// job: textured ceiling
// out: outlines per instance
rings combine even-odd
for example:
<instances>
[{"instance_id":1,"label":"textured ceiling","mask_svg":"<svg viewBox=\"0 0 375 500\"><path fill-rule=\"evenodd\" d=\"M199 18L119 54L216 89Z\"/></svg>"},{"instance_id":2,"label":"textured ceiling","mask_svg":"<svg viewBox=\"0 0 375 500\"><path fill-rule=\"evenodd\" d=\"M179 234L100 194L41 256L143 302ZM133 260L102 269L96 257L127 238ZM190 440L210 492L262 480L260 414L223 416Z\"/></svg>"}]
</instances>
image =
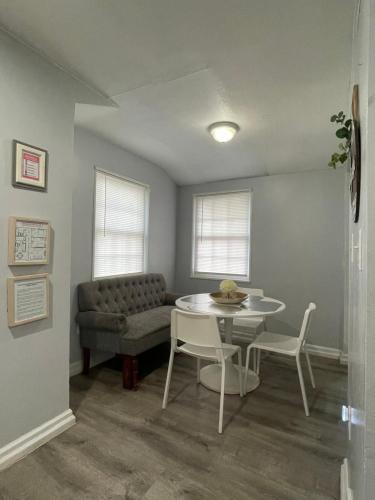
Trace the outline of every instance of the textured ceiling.
<instances>
[{"instance_id":1,"label":"textured ceiling","mask_svg":"<svg viewBox=\"0 0 375 500\"><path fill-rule=\"evenodd\" d=\"M0 17L2 25L53 61L113 100L114 107L96 107L83 104L77 105L77 123L163 167L180 185L229 178L274 174L325 168L335 141L329 119L331 113L348 106L353 2L349 0L161 0L0 0ZM236 121L242 128L233 141L226 144L215 143L207 133L207 125L218 120Z\"/></svg>"}]
</instances>

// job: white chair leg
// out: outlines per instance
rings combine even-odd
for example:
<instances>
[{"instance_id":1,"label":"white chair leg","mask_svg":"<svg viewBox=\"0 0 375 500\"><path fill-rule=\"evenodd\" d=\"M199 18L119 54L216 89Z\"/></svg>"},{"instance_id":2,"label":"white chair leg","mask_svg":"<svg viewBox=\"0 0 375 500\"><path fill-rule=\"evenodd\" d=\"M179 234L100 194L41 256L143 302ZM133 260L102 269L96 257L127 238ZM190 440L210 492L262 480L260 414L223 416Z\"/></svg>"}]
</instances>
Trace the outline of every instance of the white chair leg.
<instances>
[{"instance_id":1,"label":"white chair leg","mask_svg":"<svg viewBox=\"0 0 375 500\"><path fill-rule=\"evenodd\" d=\"M256 372L259 377L260 371L261 354L261 349L258 349L257 352L257 365Z\"/></svg>"},{"instance_id":2,"label":"white chair leg","mask_svg":"<svg viewBox=\"0 0 375 500\"><path fill-rule=\"evenodd\" d=\"M174 349L172 345L171 348L169 362L167 376L165 387L164 395L163 399L162 408L165 409L167 405L170 384L172 371L174 358Z\"/></svg>"},{"instance_id":3,"label":"white chair leg","mask_svg":"<svg viewBox=\"0 0 375 500\"><path fill-rule=\"evenodd\" d=\"M256 349L253 349L253 371L256 372L257 368L257 353Z\"/></svg>"},{"instance_id":4,"label":"white chair leg","mask_svg":"<svg viewBox=\"0 0 375 500\"><path fill-rule=\"evenodd\" d=\"M197 358L197 384L201 383L200 382L200 358Z\"/></svg>"},{"instance_id":5,"label":"white chair leg","mask_svg":"<svg viewBox=\"0 0 375 500\"><path fill-rule=\"evenodd\" d=\"M301 390L304 407L306 416L310 415L307 399L306 394L304 381L303 374L301 366L299 354L296 358L298 372Z\"/></svg>"},{"instance_id":6,"label":"white chair leg","mask_svg":"<svg viewBox=\"0 0 375 500\"><path fill-rule=\"evenodd\" d=\"M221 364L222 373L221 376L221 384L220 401L219 420L219 424L218 431L220 435L222 433L223 421L223 417L224 399L225 379L225 363L224 360Z\"/></svg>"},{"instance_id":7,"label":"white chair leg","mask_svg":"<svg viewBox=\"0 0 375 500\"><path fill-rule=\"evenodd\" d=\"M305 353L307 363L310 376L312 386L315 390L316 387L314 375L312 369L309 353L306 350Z\"/></svg>"},{"instance_id":8,"label":"white chair leg","mask_svg":"<svg viewBox=\"0 0 375 500\"><path fill-rule=\"evenodd\" d=\"M241 350L239 350L238 353L238 365L239 381L240 397L243 397L244 394L243 389L243 378L242 363L241 354Z\"/></svg>"},{"instance_id":9,"label":"white chair leg","mask_svg":"<svg viewBox=\"0 0 375 500\"><path fill-rule=\"evenodd\" d=\"M248 374L250 359L250 353L252 349L250 344L247 348L247 351L245 365L244 387L244 391L245 395L247 391L247 384ZM255 351L253 348L253 355ZM255 368L254 365L253 367Z\"/></svg>"}]
</instances>

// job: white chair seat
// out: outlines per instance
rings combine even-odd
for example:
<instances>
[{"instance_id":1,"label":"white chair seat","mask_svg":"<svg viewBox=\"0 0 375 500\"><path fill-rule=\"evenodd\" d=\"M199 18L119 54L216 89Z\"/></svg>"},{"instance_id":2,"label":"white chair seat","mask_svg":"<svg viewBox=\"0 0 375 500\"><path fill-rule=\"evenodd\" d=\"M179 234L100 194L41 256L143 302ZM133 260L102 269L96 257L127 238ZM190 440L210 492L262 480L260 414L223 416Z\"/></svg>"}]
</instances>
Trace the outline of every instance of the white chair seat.
<instances>
[{"instance_id":1,"label":"white chair seat","mask_svg":"<svg viewBox=\"0 0 375 500\"><path fill-rule=\"evenodd\" d=\"M262 316L253 316L255 317L242 318L238 318L234 319L234 323L233 321L234 326L237 326L245 328L251 328L255 329L259 327L264 321L265 318Z\"/></svg>"},{"instance_id":2,"label":"white chair seat","mask_svg":"<svg viewBox=\"0 0 375 500\"><path fill-rule=\"evenodd\" d=\"M212 360L217 361L217 349L212 347L200 346L185 343L177 348L178 351L192 356L203 358L208 360ZM237 352L239 351L240 347L235 345L228 344L222 343L223 350L222 348L223 355L225 360L233 356Z\"/></svg>"},{"instance_id":3,"label":"white chair seat","mask_svg":"<svg viewBox=\"0 0 375 500\"><path fill-rule=\"evenodd\" d=\"M254 367L257 374L259 375L260 362L261 358L261 351L268 351L295 357L296 361L301 390L302 398L306 416L310 415L302 369L300 361L300 354L304 353L306 358L312 386L315 389L315 381L308 351L304 349L306 339L310 326L312 312L316 310L316 305L311 302L305 312L302 323L299 336L295 337L264 331L247 348L245 375L245 388L247 385L247 375L249 367L251 350L254 355Z\"/></svg>"},{"instance_id":4,"label":"white chair seat","mask_svg":"<svg viewBox=\"0 0 375 500\"><path fill-rule=\"evenodd\" d=\"M297 353L300 346L300 342L298 337L293 337L275 333L269 332L262 332L252 344L252 347L284 354L294 355Z\"/></svg>"}]
</instances>

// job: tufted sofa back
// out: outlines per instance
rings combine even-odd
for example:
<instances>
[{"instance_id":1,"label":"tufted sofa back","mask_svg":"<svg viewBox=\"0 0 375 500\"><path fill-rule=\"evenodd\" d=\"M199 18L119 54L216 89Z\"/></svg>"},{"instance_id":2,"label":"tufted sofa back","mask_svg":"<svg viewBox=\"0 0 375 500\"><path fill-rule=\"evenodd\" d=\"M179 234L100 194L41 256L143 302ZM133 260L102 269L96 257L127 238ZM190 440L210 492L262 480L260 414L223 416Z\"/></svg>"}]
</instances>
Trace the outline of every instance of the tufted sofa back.
<instances>
[{"instance_id":1,"label":"tufted sofa back","mask_svg":"<svg viewBox=\"0 0 375 500\"><path fill-rule=\"evenodd\" d=\"M127 315L127 316L154 308L164 304L166 295L166 285L165 280L162 274L149 273L133 276L119 277L99 280L83 283L78 286L78 302L80 311L90 311L120 313Z\"/></svg>"}]
</instances>

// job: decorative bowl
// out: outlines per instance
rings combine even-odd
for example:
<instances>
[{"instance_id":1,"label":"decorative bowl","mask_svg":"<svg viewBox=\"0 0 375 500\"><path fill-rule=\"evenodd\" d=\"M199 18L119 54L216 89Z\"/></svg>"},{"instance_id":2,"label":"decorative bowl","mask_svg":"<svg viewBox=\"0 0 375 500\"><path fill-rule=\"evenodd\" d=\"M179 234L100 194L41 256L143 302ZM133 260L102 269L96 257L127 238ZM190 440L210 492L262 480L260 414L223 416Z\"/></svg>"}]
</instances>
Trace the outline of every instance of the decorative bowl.
<instances>
[{"instance_id":1,"label":"decorative bowl","mask_svg":"<svg viewBox=\"0 0 375 500\"><path fill-rule=\"evenodd\" d=\"M211 296L212 300L219 304L223 305L228 304L226 305L235 304L239 304L246 300L248 298L248 294L243 292L231 292L229 296L220 291L216 292L210 293L210 298Z\"/></svg>"}]
</instances>

